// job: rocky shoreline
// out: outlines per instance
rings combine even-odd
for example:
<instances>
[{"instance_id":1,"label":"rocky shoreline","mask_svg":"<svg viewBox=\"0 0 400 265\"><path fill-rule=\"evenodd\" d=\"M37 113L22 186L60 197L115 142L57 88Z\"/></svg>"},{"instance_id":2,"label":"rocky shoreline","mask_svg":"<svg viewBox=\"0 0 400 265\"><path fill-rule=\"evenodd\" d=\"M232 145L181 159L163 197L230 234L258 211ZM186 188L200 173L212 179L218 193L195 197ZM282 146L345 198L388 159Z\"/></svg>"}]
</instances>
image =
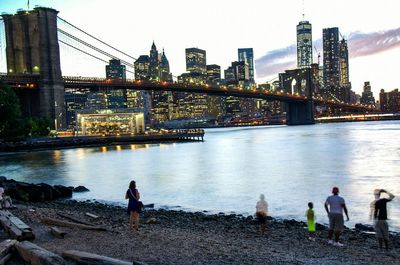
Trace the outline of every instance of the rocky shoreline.
<instances>
[{"instance_id":1,"label":"rocky shoreline","mask_svg":"<svg viewBox=\"0 0 400 265\"><path fill-rule=\"evenodd\" d=\"M9 210L33 229L36 237L34 243L57 254L68 249L85 251L129 261L135 261L147 264L399 264L400 254L400 234L391 234L391 250L387 252L378 250L375 236L369 233L346 229L343 235L344 248L333 247L327 244L327 228L322 225L317 225L316 242L308 241L305 223L293 220L279 220L270 218L266 235L262 236L257 233L257 224L252 216L218 214L210 215L203 212L192 213L182 211L146 209L141 216L141 229L137 232L129 230L126 208L94 202L80 202L73 200L58 200L47 202L25 202L17 204L17 208ZM42 223L43 218L60 218L60 213L80 219L97 226L107 227L108 231L91 231L74 228L61 228L67 233L64 239L55 238L50 232L50 227ZM18 260L13 260L10 265L25 264ZM100 217L94 219L85 214L90 213ZM0 236L4 239L8 236L3 232Z\"/></svg>"}]
</instances>

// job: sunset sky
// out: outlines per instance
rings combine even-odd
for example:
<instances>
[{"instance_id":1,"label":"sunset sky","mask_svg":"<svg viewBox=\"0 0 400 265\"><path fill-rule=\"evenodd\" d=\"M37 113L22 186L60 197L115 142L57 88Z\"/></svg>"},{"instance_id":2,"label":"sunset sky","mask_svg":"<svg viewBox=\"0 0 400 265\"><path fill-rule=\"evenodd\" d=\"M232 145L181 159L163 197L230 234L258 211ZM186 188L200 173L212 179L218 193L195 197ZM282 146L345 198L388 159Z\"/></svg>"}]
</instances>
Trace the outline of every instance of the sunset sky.
<instances>
[{"instance_id":1,"label":"sunset sky","mask_svg":"<svg viewBox=\"0 0 400 265\"><path fill-rule=\"evenodd\" d=\"M185 71L185 48L198 47L207 51L207 64L220 64L225 70L231 62L237 60L237 48L253 47L256 61L256 82L264 82L277 77L277 73L296 66L295 50L296 34L296 26L302 18L303 9L302 0L263 1L259 0L205 0L201 1L185 0L154 0L148 1L116 0L112 1L100 0L30 0L30 7L37 5L55 8L60 11L59 16L64 19L136 58L143 54L148 54L153 40L160 52L164 49L169 60L172 73L176 76ZM349 40L350 60L350 79L354 91L361 93L364 81L370 81L376 98L381 88L388 90L400 87L400 82L398 78L400 66L400 26L398 12L400 5L398 0L365 1L331 0L304 0L305 19L312 23L315 48L322 54L321 38L323 28L332 27L339 27L340 32ZM63 75L105 76L104 63L96 61L60 45ZM27 8L27 1L17 0L0 0L0 12L14 13L18 8ZM2 54L1 70L5 68L4 58ZM314 63L318 56L314 50Z\"/></svg>"}]
</instances>

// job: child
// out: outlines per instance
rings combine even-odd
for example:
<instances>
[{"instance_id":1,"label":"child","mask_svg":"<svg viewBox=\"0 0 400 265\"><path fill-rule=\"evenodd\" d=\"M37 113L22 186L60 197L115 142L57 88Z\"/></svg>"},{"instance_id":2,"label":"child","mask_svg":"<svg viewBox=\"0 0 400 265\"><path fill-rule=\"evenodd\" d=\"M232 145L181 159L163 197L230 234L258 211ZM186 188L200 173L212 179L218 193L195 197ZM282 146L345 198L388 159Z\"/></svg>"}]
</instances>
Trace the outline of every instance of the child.
<instances>
[{"instance_id":1,"label":"child","mask_svg":"<svg viewBox=\"0 0 400 265\"><path fill-rule=\"evenodd\" d=\"M306 211L308 230L309 235L308 239L314 241L315 241L315 230L316 232L315 225L315 216L313 208L313 204L314 203L310 202L308 204L309 209Z\"/></svg>"},{"instance_id":2,"label":"child","mask_svg":"<svg viewBox=\"0 0 400 265\"><path fill-rule=\"evenodd\" d=\"M268 211L268 204L265 200L265 197L262 193L260 196L260 200L257 202L256 207L256 216L260 227L259 228L260 233L262 236L265 232L266 228L267 217Z\"/></svg>"}]
</instances>

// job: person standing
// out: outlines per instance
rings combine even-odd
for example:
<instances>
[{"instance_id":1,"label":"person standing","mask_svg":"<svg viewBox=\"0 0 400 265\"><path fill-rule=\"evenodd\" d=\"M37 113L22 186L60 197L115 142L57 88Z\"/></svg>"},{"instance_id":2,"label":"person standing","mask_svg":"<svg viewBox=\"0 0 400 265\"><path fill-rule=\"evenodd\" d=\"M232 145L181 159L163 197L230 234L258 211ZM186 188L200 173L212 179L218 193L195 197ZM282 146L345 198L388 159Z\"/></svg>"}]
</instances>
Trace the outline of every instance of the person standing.
<instances>
[{"instance_id":1,"label":"person standing","mask_svg":"<svg viewBox=\"0 0 400 265\"><path fill-rule=\"evenodd\" d=\"M264 194L261 194L260 196L260 200L257 202L256 207L256 215L259 225L259 231L262 236L265 232L266 228L267 217L268 213L268 204L265 200L265 198Z\"/></svg>"},{"instance_id":2,"label":"person standing","mask_svg":"<svg viewBox=\"0 0 400 265\"><path fill-rule=\"evenodd\" d=\"M306 210L307 223L309 236L308 239L314 241L315 241L315 230L316 232L315 223L315 215L313 207L313 203L309 201L308 206L309 207L307 211Z\"/></svg>"},{"instance_id":3,"label":"person standing","mask_svg":"<svg viewBox=\"0 0 400 265\"><path fill-rule=\"evenodd\" d=\"M378 241L380 249L382 249L383 245L383 241L385 245L385 249L388 250L389 232L389 230L387 220L387 202L388 202L392 201L395 196L389 192L383 189L381 189L379 193L378 199L375 203L374 214L375 224L374 222L374 227ZM382 193L386 193L389 197L390 198L380 198L380 197Z\"/></svg>"},{"instance_id":4,"label":"person standing","mask_svg":"<svg viewBox=\"0 0 400 265\"><path fill-rule=\"evenodd\" d=\"M346 206L345 201L342 197L338 195L339 193L339 188L335 186L332 190L333 195L329 196L326 200L325 205L325 209L329 217L329 221L328 244L341 247L344 245L338 241L344 228L344 224L343 211L345 212L348 222L349 220L348 212ZM334 234L335 237L334 242L332 239Z\"/></svg>"},{"instance_id":5,"label":"person standing","mask_svg":"<svg viewBox=\"0 0 400 265\"><path fill-rule=\"evenodd\" d=\"M129 199L128 204L128 208L127 210L130 217L129 223L132 230L134 229L138 232L139 226L139 216L142 210L142 203L138 200L140 199L140 195L137 189L136 190L136 185L135 181L132 180L129 185L129 189L127 190L125 198Z\"/></svg>"}]
</instances>

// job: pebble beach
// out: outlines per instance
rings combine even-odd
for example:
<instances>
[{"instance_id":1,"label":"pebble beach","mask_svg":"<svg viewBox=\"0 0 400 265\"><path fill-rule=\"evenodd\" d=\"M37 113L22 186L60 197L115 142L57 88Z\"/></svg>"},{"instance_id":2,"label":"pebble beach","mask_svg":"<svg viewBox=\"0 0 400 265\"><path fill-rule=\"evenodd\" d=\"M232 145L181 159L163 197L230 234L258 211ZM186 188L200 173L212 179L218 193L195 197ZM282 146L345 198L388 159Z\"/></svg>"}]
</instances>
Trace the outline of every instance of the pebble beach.
<instances>
[{"instance_id":1,"label":"pebble beach","mask_svg":"<svg viewBox=\"0 0 400 265\"><path fill-rule=\"evenodd\" d=\"M259 235L256 220L251 216L219 214L211 215L204 212L189 212L160 209L147 209L141 215L141 226L139 231L130 231L128 223L128 216L125 208L91 201L83 202L72 200L59 200L51 202L29 203L16 204L17 208L10 211L32 228L36 237L34 243L50 251L60 254L66 250L79 250L107 256L127 261L145 264L327 264L399 264L400 256L400 235L392 233L390 237L390 248L389 252L379 250L374 234L346 229L341 237L345 247L335 247L327 244L327 227L317 224L316 242L307 239L306 223L293 220L279 220L270 218L266 235ZM67 233L63 239L55 238L50 232L50 227L42 222L43 218L61 218L59 213L76 218L97 226L105 227L109 231L91 231L65 227L59 228ZM13 265L26 264L15 258L9 264ZM89 212L100 217L93 219L85 214ZM8 237L3 231L0 235L4 240Z\"/></svg>"}]
</instances>

